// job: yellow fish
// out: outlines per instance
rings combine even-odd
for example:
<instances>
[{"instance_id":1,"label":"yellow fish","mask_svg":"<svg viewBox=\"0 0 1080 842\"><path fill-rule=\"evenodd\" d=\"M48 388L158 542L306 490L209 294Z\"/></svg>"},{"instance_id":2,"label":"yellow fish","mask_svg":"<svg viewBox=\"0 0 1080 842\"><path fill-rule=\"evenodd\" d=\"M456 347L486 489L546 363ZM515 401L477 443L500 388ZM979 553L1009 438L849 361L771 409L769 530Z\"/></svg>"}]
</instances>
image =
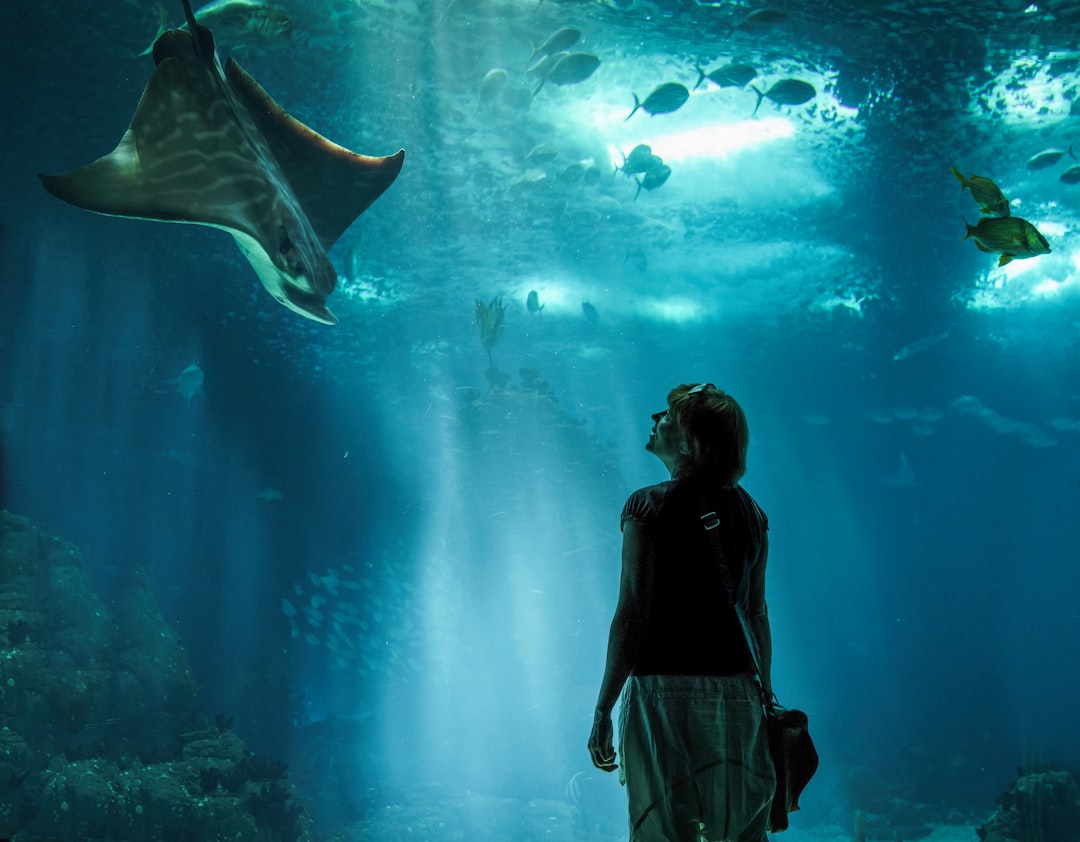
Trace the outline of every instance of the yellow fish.
<instances>
[{"instance_id":1,"label":"yellow fish","mask_svg":"<svg viewBox=\"0 0 1080 842\"><path fill-rule=\"evenodd\" d=\"M1002 267L1015 259L1023 259L1050 253L1051 249L1047 241L1030 222L1019 217L983 217L974 227L965 221L966 230L965 239L972 236L977 247L984 252L1002 254L997 264Z\"/></svg>"},{"instance_id":2,"label":"yellow fish","mask_svg":"<svg viewBox=\"0 0 1080 842\"><path fill-rule=\"evenodd\" d=\"M988 178L976 175L966 178L955 168L951 168L951 171L960 182L963 189L969 189L973 197L979 205L983 214L995 217L1008 217L1010 213L1009 201L997 185Z\"/></svg>"}]
</instances>

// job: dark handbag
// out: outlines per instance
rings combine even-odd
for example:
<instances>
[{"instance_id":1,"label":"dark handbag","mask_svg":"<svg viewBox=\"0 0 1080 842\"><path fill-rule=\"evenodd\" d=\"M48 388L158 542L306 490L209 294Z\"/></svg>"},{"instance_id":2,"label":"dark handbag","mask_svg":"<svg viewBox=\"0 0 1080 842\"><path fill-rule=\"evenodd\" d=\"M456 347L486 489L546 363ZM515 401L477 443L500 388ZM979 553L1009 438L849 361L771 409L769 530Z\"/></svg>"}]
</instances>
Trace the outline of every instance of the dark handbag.
<instances>
[{"instance_id":1,"label":"dark handbag","mask_svg":"<svg viewBox=\"0 0 1080 842\"><path fill-rule=\"evenodd\" d=\"M819 758L808 730L808 716L801 710L781 707L774 696L766 698L757 645L741 606L738 601L731 574L717 528L721 524L714 510L699 518L712 544L723 578L729 602L734 610L744 634L761 690L766 722L769 749L776 774L776 787L770 811L768 832L777 833L789 828L788 813L799 810L798 798L817 769Z\"/></svg>"},{"instance_id":2,"label":"dark handbag","mask_svg":"<svg viewBox=\"0 0 1080 842\"><path fill-rule=\"evenodd\" d=\"M808 731L808 717L803 711L773 706L766 708L769 747L776 773L776 788L770 812L769 831L776 833L788 829L788 813L799 810L798 798L818 767L819 757Z\"/></svg>"}]
</instances>

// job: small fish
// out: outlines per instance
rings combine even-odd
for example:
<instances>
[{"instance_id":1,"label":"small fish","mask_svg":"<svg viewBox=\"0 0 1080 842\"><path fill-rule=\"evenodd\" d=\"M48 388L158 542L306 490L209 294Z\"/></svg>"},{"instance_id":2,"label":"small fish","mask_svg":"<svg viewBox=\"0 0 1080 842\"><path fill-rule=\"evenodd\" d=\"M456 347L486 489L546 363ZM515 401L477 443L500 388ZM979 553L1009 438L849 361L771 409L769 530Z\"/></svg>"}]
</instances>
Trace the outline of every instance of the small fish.
<instances>
[{"instance_id":1,"label":"small fish","mask_svg":"<svg viewBox=\"0 0 1080 842\"><path fill-rule=\"evenodd\" d=\"M918 353L928 350L948 338L948 330L935 335L928 336L912 342L904 346L895 353L893 357L893 361L900 361L908 358Z\"/></svg>"},{"instance_id":2,"label":"small fish","mask_svg":"<svg viewBox=\"0 0 1080 842\"><path fill-rule=\"evenodd\" d=\"M1050 253L1051 249L1047 241L1030 222L1019 217L1007 217L1001 218L983 217L975 227L965 222L966 230L965 239L972 236L977 247L984 252L1001 254L998 265L1003 266L1015 259L1024 259Z\"/></svg>"},{"instance_id":3,"label":"small fish","mask_svg":"<svg viewBox=\"0 0 1080 842\"><path fill-rule=\"evenodd\" d=\"M762 32L786 22L789 17L787 12L777 9L764 8L752 11L735 24L729 26L728 38L734 31L738 30L750 33Z\"/></svg>"},{"instance_id":4,"label":"small fish","mask_svg":"<svg viewBox=\"0 0 1080 842\"><path fill-rule=\"evenodd\" d=\"M533 167L527 169L511 182L509 186L513 188L527 187L531 185L539 184L547 179L547 174L541 169Z\"/></svg>"},{"instance_id":5,"label":"small fish","mask_svg":"<svg viewBox=\"0 0 1080 842\"><path fill-rule=\"evenodd\" d=\"M271 41L291 36L292 21L282 9L258 0L215 0L194 11L194 20L201 25L222 32L238 40L258 39ZM154 40L139 56L152 54L154 42L168 29L167 14L159 3L159 28ZM187 30L187 23L179 28Z\"/></svg>"},{"instance_id":6,"label":"small fish","mask_svg":"<svg viewBox=\"0 0 1080 842\"><path fill-rule=\"evenodd\" d=\"M639 195L642 189L651 191L661 186L667 181L671 174L671 168L661 163L657 166L652 168L644 174L642 178L638 180L638 189L635 195L635 201Z\"/></svg>"},{"instance_id":7,"label":"small fish","mask_svg":"<svg viewBox=\"0 0 1080 842\"><path fill-rule=\"evenodd\" d=\"M530 314L540 314L546 305L547 304L540 304L537 290L531 290L528 294L526 303L527 309Z\"/></svg>"},{"instance_id":8,"label":"small fish","mask_svg":"<svg viewBox=\"0 0 1080 842\"><path fill-rule=\"evenodd\" d=\"M527 72L538 76L544 79L549 75L556 64L564 57L569 54L565 52L557 52L548 54L535 64L528 68Z\"/></svg>"},{"instance_id":9,"label":"small fish","mask_svg":"<svg viewBox=\"0 0 1080 842\"><path fill-rule=\"evenodd\" d=\"M567 166L558 176L559 181L565 184L573 184L582 180L584 176L586 167L585 162L574 162Z\"/></svg>"},{"instance_id":10,"label":"small fish","mask_svg":"<svg viewBox=\"0 0 1080 842\"><path fill-rule=\"evenodd\" d=\"M1059 177L1059 181L1066 184L1073 184L1080 183L1080 165L1073 165L1064 171Z\"/></svg>"},{"instance_id":11,"label":"small fish","mask_svg":"<svg viewBox=\"0 0 1080 842\"><path fill-rule=\"evenodd\" d=\"M816 96L816 89L807 82L794 79L785 79L775 84L763 93L752 85L751 89L757 94L758 98L752 117L756 113L763 99L768 98L779 105L801 105Z\"/></svg>"},{"instance_id":12,"label":"small fish","mask_svg":"<svg viewBox=\"0 0 1080 842\"><path fill-rule=\"evenodd\" d=\"M522 84L509 84L502 90L502 103L505 107L515 111L528 111L532 104L533 94L530 85Z\"/></svg>"},{"instance_id":13,"label":"small fish","mask_svg":"<svg viewBox=\"0 0 1080 842\"><path fill-rule=\"evenodd\" d=\"M476 114L482 109L489 106L499 97L506 85L508 78L507 72L501 68L493 68L486 73L480 84Z\"/></svg>"},{"instance_id":14,"label":"small fish","mask_svg":"<svg viewBox=\"0 0 1080 842\"><path fill-rule=\"evenodd\" d=\"M188 366L176 377L167 381L167 385L174 386L176 391L185 397L188 407L194 394L205 397L202 387L204 380L204 373L196 361Z\"/></svg>"},{"instance_id":15,"label":"small fish","mask_svg":"<svg viewBox=\"0 0 1080 842\"><path fill-rule=\"evenodd\" d=\"M756 72L754 68L747 65L735 64L728 64L707 73L699 66L696 67L699 77L693 89L695 90L707 79L713 82L722 88L729 87L743 87L756 77Z\"/></svg>"},{"instance_id":16,"label":"small fish","mask_svg":"<svg viewBox=\"0 0 1080 842\"><path fill-rule=\"evenodd\" d=\"M905 453L901 451L900 456L900 465L897 471L893 474L889 476L880 478L882 482L891 487L901 489L908 489L918 487L919 484L915 476Z\"/></svg>"},{"instance_id":17,"label":"small fish","mask_svg":"<svg viewBox=\"0 0 1080 842\"><path fill-rule=\"evenodd\" d=\"M539 47L533 45L533 51L526 65L530 65L537 56L543 56L566 51L581 39L582 33L579 29L571 27L565 27L558 30L546 39Z\"/></svg>"},{"instance_id":18,"label":"small fish","mask_svg":"<svg viewBox=\"0 0 1080 842\"><path fill-rule=\"evenodd\" d=\"M624 162L622 167L615 170L617 171L621 170L628 177L632 175L646 172L654 163L654 159L659 160L652 152L651 147L644 144L640 144L633 149L628 156L624 156Z\"/></svg>"},{"instance_id":19,"label":"small fish","mask_svg":"<svg viewBox=\"0 0 1080 842\"><path fill-rule=\"evenodd\" d=\"M554 64L551 69L534 92L534 97L548 80L558 86L577 84L589 78L597 70L601 60L596 56L590 53L564 53Z\"/></svg>"},{"instance_id":20,"label":"small fish","mask_svg":"<svg viewBox=\"0 0 1080 842\"><path fill-rule=\"evenodd\" d=\"M1047 168L1057 163L1065 154L1071 154L1071 145L1069 150L1065 150L1054 148L1044 150L1034 155L1028 160L1026 165L1029 170L1039 170Z\"/></svg>"},{"instance_id":21,"label":"small fish","mask_svg":"<svg viewBox=\"0 0 1080 842\"><path fill-rule=\"evenodd\" d=\"M558 155L558 151L556 147L549 143L541 143L533 147L526 155L526 161L540 163L552 160Z\"/></svg>"},{"instance_id":22,"label":"small fish","mask_svg":"<svg viewBox=\"0 0 1080 842\"><path fill-rule=\"evenodd\" d=\"M960 182L963 189L969 189L973 197L979 205L983 214L998 217L1006 217L1010 215L1009 201L995 183L988 178L976 175L966 178L955 168L951 168L951 171Z\"/></svg>"},{"instance_id":23,"label":"small fish","mask_svg":"<svg viewBox=\"0 0 1080 842\"><path fill-rule=\"evenodd\" d=\"M689 96L689 92L683 84L671 82L660 85L642 101L634 94L634 107L625 120L629 120L640 108L652 115L674 112L686 102Z\"/></svg>"},{"instance_id":24,"label":"small fish","mask_svg":"<svg viewBox=\"0 0 1080 842\"><path fill-rule=\"evenodd\" d=\"M600 318L597 310L594 305L585 300L582 304L582 311L587 320L592 324L596 324Z\"/></svg>"}]
</instances>

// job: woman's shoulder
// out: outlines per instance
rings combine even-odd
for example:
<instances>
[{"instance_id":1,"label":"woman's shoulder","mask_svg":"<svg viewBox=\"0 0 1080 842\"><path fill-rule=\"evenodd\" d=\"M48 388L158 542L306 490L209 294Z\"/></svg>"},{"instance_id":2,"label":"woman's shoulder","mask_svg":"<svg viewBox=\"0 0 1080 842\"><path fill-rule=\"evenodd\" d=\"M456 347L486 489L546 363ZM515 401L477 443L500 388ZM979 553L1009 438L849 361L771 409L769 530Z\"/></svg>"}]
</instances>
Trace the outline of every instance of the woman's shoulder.
<instances>
[{"instance_id":1,"label":"woman's shoulder","mask_svg":"<svg viewBox=\"0 0 1080 842\"><path fill-rule=\"evenodd\" d=\"M624 523L627 519L645 523L654 520L659 516L672 492L674 484L671 480L640 488L630 495L625 503L621 514L620 523Z\"/></svg>"},{"instance_id":2,"label":"woman's shoulder","mask_svg":"<svg viewBox=\"0 0 1080 842\"><path fill-rule=\"evenodd\" d=\"M740 499L749 518L756 520L761 526L763 530L768 530L768 516L752 495L750 495L740 484L736 488Z\"/></svg>"}]
</instances>

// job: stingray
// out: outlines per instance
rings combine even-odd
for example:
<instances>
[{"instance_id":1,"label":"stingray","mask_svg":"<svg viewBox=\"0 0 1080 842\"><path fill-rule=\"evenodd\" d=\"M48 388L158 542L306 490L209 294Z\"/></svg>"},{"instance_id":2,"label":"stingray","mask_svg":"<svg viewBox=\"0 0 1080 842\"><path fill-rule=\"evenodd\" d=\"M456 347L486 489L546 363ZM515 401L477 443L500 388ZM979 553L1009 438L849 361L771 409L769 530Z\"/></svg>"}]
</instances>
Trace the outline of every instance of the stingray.
<instances>
[{"instance_id":1,"label":"stingray","mask_svg":"<svg viewBox=\"0 0 1080 842\"><path fill-rule=\"evenodd\" d=\"M286 308L327 325L338 321L325 304L338 279L326 253L349 225L388 188L402 168L404 149L385 157L362 156L332 142L288 114L230 57L222 70L211 31L195 21L188 0L182 1L190 30L168 30L154 42L154 69L126 133L111 153L82 168L60 176L39 175L46 190L70 204L98 213L134 218L212 226L229 232L269 293Z\"/></svg>"}]
</instances>

